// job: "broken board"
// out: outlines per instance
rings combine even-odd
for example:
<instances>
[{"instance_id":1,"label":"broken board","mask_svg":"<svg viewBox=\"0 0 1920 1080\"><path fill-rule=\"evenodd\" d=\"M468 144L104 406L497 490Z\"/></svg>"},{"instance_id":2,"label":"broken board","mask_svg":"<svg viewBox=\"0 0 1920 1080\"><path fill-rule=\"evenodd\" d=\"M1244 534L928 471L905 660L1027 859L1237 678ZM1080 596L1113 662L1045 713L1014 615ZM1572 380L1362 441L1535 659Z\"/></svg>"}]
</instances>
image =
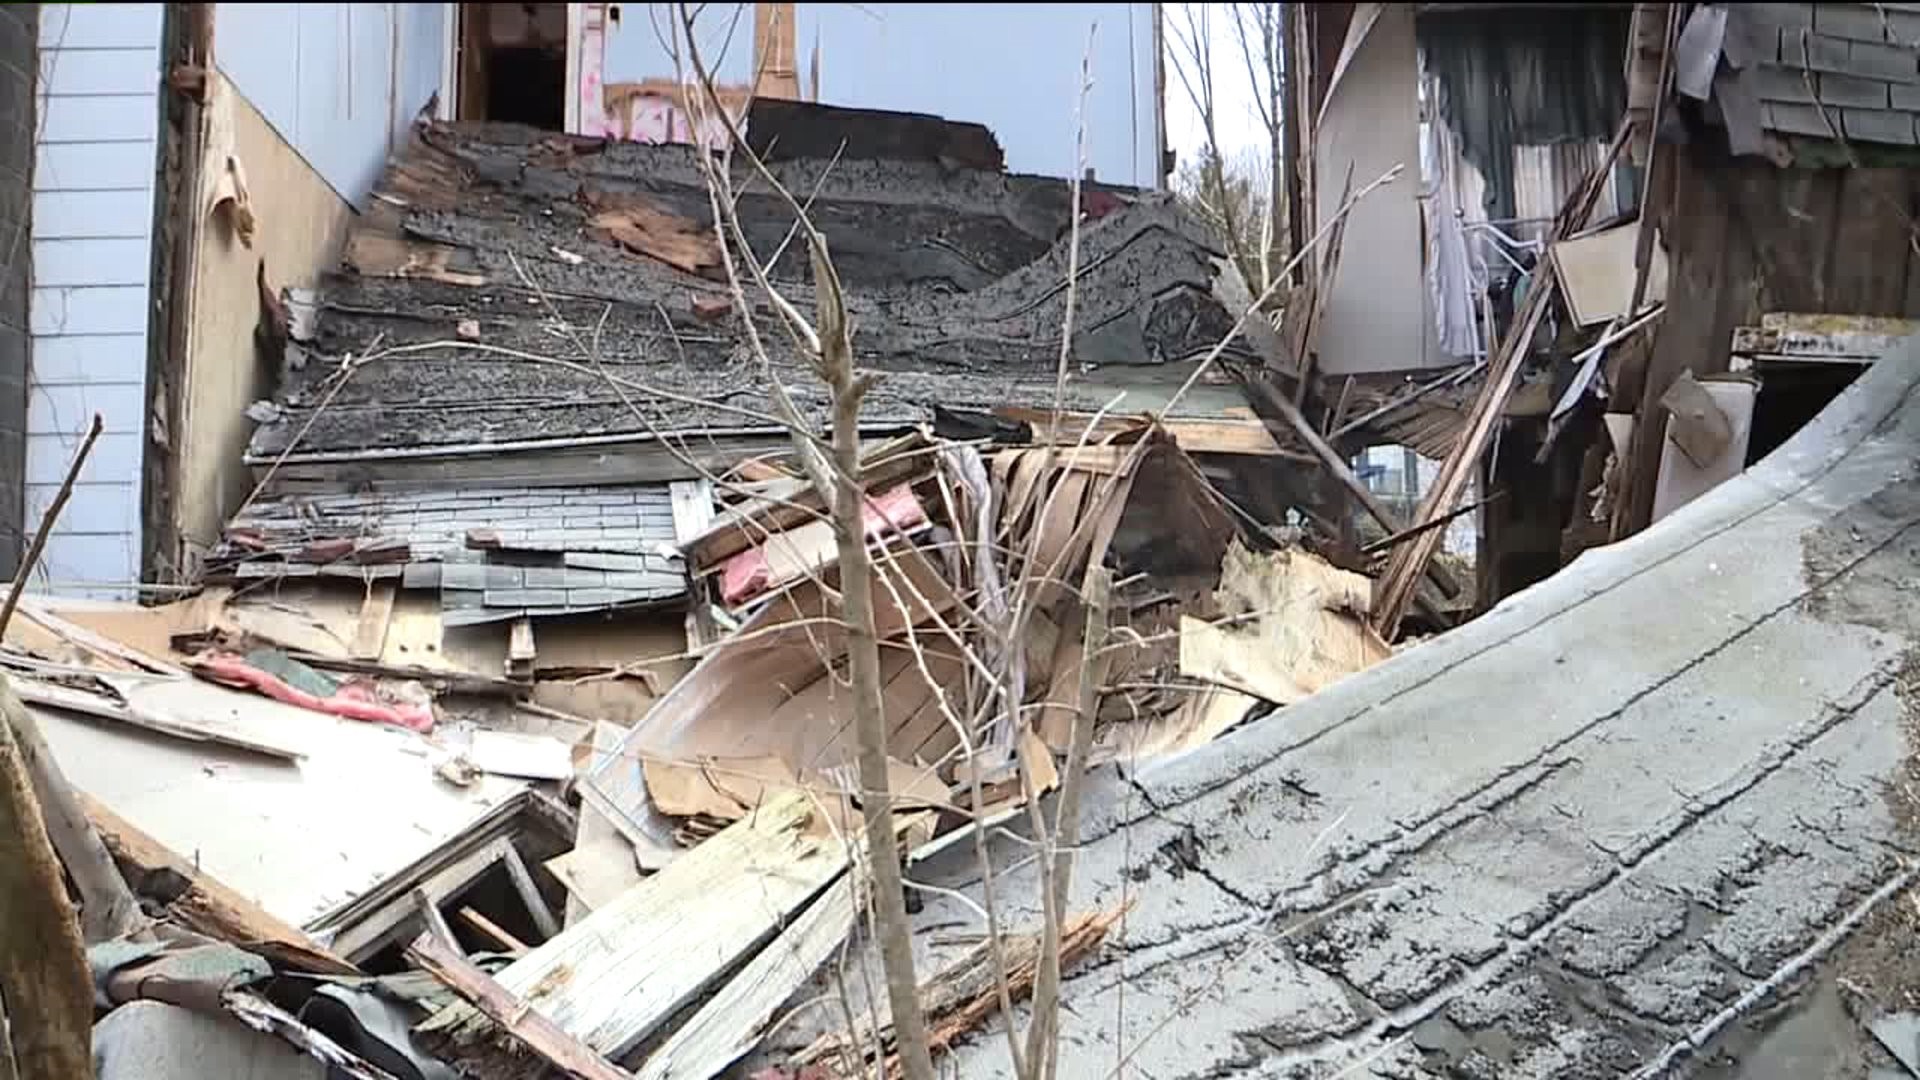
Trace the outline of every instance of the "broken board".
<instances>
[{"instance_id":1,"label":"broken board","mask_svg":"<svg viewBox=\"0 0 1920 1080\"><path fill-rule=\"evenodd\" d=\"M680 856L675 862L497 973L500 985L602 1055L618 1058L709 987L832 881L847 865L846 848L809 832L814 811L805 799L779 798ZM481 1037L491 1025L467 1006L453 1006L430 1018L420 1030L444 1032L464 1041Z\"/></svg>"}]
</instances>

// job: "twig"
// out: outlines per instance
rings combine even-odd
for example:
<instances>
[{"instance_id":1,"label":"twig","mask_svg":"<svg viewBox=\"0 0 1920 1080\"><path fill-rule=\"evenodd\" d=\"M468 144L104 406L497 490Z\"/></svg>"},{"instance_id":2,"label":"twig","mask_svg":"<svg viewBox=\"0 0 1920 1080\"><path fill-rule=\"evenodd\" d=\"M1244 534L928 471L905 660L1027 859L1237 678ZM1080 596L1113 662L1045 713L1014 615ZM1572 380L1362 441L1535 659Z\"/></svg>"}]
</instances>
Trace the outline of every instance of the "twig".
<instances>
[{"instance_id":1,"label":"twig","mask_svg":"<svg viewBox=\"0 0 1920 1080\"><path fill-rule=\"evenodd\" d=\"M1504 499L1508 493L1504 489L1453 511L1441 518L1413 526L1362 547L1361 554L1370 555L1392 547L1402 542L1446 525L1466 514Z\"/></svg>"},{"instance_id":2,"label":"twig","mask_svg":"<svg viewBox=\"0 0 1920 1080\"><path fill-rule=\"evenodd\" d=\"M1089 652L1081 667L1076 711L1072 721L1069 749L1048 848L1042 855L1054 861L1049 902L1035 986L1027 1055L1029 1062L1038 1062L1037 1080L1051 1080L1056 1071L1058 1050L1061 962L1061 916L1069 902L1074 854L1078 843L1082 789L1093 742L1095 718L1105 676L1104 653L1098 652L1106 637L1111 576L1103 567L1089 565L1085 590L1087 607L1082 645Z\"/></svg>"},{"instance_id":3,"label":"twig","mask_svg":"<svg viewBox=\"0 0 1920 1080\"><path fill-rule=\"evenodd\" d=\"M20 564L0 612L0 637L3 637L33 569L37 564L59 514L71 496L76 481L103 429L103 419L99 413L95 413L84 439L75 454L59 489L44 513L29 547Z\"/></svg>"}]
</instances>

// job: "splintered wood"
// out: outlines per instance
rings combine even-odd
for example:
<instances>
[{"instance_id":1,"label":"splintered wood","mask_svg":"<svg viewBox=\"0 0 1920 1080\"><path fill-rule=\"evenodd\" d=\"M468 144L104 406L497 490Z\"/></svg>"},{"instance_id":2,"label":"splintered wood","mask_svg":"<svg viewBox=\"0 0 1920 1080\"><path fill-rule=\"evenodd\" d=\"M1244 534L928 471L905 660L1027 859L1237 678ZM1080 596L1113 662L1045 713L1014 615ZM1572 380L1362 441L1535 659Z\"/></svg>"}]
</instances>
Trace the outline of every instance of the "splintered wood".
<instances>
[{"instance_id":1,"label":"splintered wood","mask_svg":"<svg viewBox=\"0 0 1920 1080\"><path fill-rule=\"evenodd\" d=\"M636 1074L639 1080L702 1080L717 1075L755 1047L779 1009L850 935L863 906L857 876L849 873L836 882L750 961L660 1047L651 1053Z\"/></svg>"},{"instance_id":2,"label":"splintered wood","mask_svg":"<svg viewBox=\"0 0 1920 1080\"><path fill-rule=\"evenodd\" d=\"M843 845L815 836L808 828L816 811L805 798L791 796L775 799L692 850L499 972L495 980L527 1008L539 1011L563 1032L610 1059L619 1057L706 990L848 866ZM485 1037L494 1025L467 1005L443 1009L419 1029L465 1042Z\"/></svg>"},{"instance_id":3,"label":"splintered wood","mask_svg":"<svg viewBox=\"0 0 1920 1080\"><path fill-rule=\"evenodd\" d=\"M936 1055L946 1052L957 1041L979 1028L999 1009L992 943L983 940L962 958L920 984L918 995L927 1018L930 1048ZM885 1075L891 1078L903 1075L894 1043L894 1029L890 1023L881 1028L877 1043L870 1025L862 1025L858 1033L844 1031L823 1036L788 1060L795 1070L814 1064L845 1071L850 1063L858 1070L843 1075L862 1075L866 1064L861 1055L870 1055L877 1044L885 1053ZM1063 971L1095 951L1126 911L1124 906L1104 911L1079 914L1065 918L1060 929L1060 966ZM1038 972L1040 941L1039 933L1008 934L1002 946L1011 999L1018 1003L1031 995Z\"/></svg>"}]
</instances>

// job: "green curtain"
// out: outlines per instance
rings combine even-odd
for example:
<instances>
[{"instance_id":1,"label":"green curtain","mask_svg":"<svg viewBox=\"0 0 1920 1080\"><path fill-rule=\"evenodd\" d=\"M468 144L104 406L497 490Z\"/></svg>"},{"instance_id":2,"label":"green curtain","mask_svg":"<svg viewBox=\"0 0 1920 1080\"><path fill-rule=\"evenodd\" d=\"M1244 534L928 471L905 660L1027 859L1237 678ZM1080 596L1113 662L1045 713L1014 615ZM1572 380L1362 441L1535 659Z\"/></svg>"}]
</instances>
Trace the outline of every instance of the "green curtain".
<instances>
[{"instance_id":1,"label":"green curtain","mask_svg":"<svg viewBox=\"0 0 1920 1080\"><path fill-rule=\"evenodd\" d=\"M1462 153L1483 175L1488 218L1498 220L1514 217L1513 150L1516 146L1611 139L1625 109L1624 59L1629 17L1628 8L1566 8L1544 5L1536 7L1422 13L1416 25L1423 62L1437 83L1440 115L1460 141Z\"/></svg>"}]
</instances>

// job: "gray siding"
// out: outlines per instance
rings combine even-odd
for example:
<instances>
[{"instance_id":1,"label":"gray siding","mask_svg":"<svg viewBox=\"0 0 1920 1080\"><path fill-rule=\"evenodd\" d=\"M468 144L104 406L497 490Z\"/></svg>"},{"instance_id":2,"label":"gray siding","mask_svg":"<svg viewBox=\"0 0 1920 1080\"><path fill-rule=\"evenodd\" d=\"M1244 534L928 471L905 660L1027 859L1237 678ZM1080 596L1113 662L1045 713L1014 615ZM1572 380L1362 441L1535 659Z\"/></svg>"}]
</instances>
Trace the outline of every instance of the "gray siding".
<instances>
[{"instance_id":1,"label":"gray siding","mask_svg":"<svg viewBox=\"0 0 1920 1080\"><path fill-rule=\"evenodd\" d=\"M92 413L102 414L106 428L54 533L35 579L60 585L90 583L89 595L124 597L139 571L141 479L145 426L148 312L163 5L159 4L47 4L41 8L37 148L33 179L32 256L35 269L30 310L32 357L25 462L26 525L32 529L51 500Z\"/></svg>"},{"instance_id":2,"label":"gray siding","mask_svg":"<svg viewBox=\"0 0 1920 1080\"><path fill-rule=\"evenodd\" d=\"M1761 122L1769 129L1793 135L1830 139L1837 134L1852 142L1920 146L1920 3L1757 3L1734 6L1732 10L1745 18L1759 55L1752 85L1761 107Z\"/></svg>"}]
</instances>

